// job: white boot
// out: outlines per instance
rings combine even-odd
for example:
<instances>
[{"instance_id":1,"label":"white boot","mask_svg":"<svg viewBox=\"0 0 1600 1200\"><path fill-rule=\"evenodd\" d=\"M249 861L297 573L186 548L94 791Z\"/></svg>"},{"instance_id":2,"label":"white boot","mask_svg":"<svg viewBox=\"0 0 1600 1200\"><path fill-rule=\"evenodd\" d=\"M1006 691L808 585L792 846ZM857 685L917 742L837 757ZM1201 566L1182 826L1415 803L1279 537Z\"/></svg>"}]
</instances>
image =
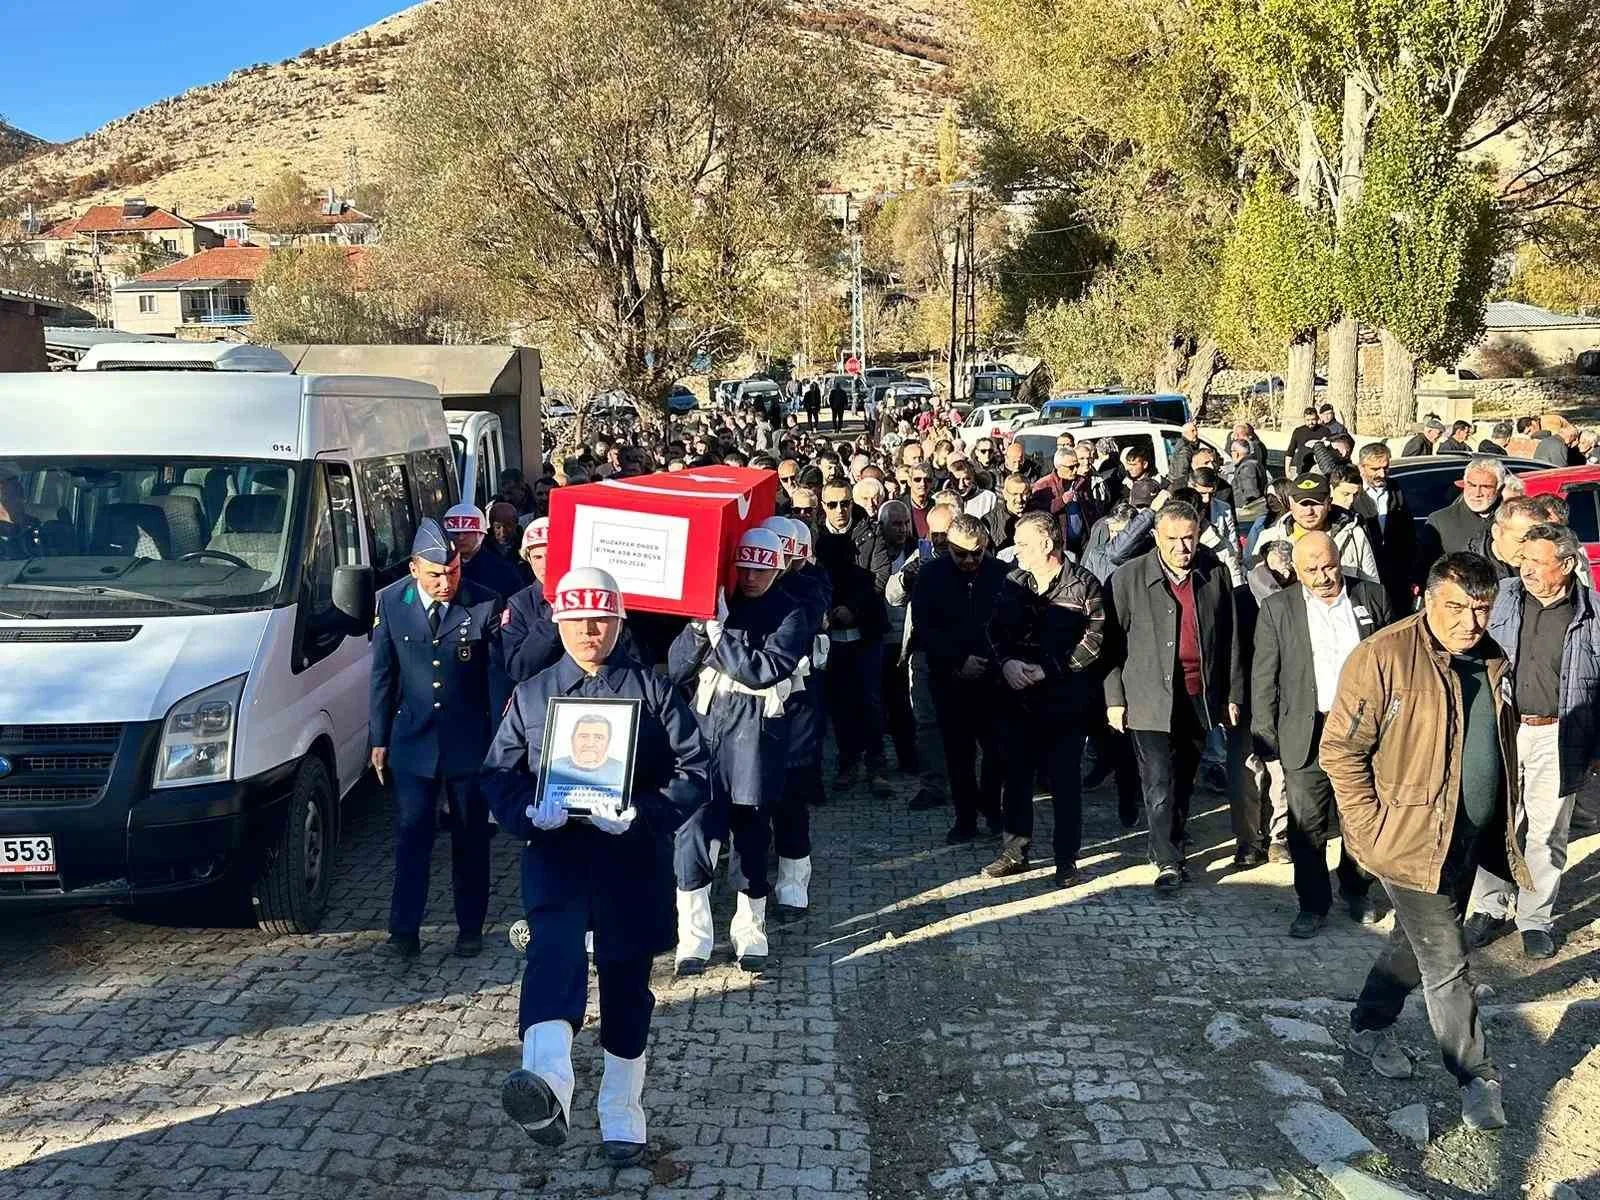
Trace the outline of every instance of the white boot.
<instances>
[{"instance_id":1,"label":"white boot","mask_svg":"<svg viewBox=\"0 0 1600 1200\"><path fill-rule=\"evenodd\" d=\"M598 1097L599 1126L607 1157L616 1165L630 1164L641 1158L647 1139L646 1118L642 1103L642 1094L646 1071L646 1058L644 1054L632 1059L622 1059L606 1051L604 1055L604 1070Z\"/></svg>"},{"instance_id":2,"label":"white boot","mask_svg":"<svg viewBox=\"0 0 1600 1200\"><path fill-rule=\"evenodd\" d=\"M809 907L809 882L811 875L811 860L809 855L798 859L779 858L777 878L773 895L776 904L782 907L804 909Z\"/></svg>"},{"instance_id":3,"label":"white boot","mask_svg":"<svg viewBox=\"0 0 1600 1200\"><path fill-rule=\"evenodd\" d=\"M678 921L678 938L675 956L678 975L698 974L710 957L714 942L714 930L710 898L711 884L693 891L680 889L675 893Z\"/></svg>"},{"instance_id":4,"label":"white boot","mask_svg":"<svg viewBox=\"0 0 1600 1200\"><path fill-rule=\"evenodd\" d=\"M503 1085L502 1104L506 1111L536 1142L549 1147L559 1147L566 1139L575 1080L571 1056L573 1029L566 1020L543 1021L531 1026L524 1033L521 1070L512 1072Z\"/></svg>"},{"instance_id":5,"label":"white boot","mask_svg":"<svg viewBox=\"0 0 1600 1200\"><path fill-rule=\"evenodd\" d=\"M730 926L730 933L739 965L747 970L761 970L769 953L765 920L766 898L753 899L741 891L736 897L736 910Z\"/></svg>"}]
</instances>

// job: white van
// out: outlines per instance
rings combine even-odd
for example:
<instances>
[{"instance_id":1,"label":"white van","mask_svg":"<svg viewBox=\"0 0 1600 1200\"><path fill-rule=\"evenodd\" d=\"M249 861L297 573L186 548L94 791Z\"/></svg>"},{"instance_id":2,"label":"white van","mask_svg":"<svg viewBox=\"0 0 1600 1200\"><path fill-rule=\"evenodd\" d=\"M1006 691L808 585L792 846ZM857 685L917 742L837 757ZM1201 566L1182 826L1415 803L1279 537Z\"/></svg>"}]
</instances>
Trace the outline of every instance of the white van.
<instances>
[{"instance_id":1,"label":"white van","mask_svg":"<svg viewBox=\"0 0 1600 1200\"><path fill-rule=\"evenodd\" d=\"M418 520L440 515L458 498L454 463L438 391L414 380L296 374L238 351L184 361L187 346L130 359L87 359L77 373L0 375L0 906L136 902L217 884L251 899L261 927L278 932L312 931L324 915L343 797L360 780L366 763L370 643L375 589L403 575Z\"/></svg>"},{"instance_id":2,"label":"white van","mask_svg":"<svg viewBox=\"0 0 1600 1200\"><path fill-rule=\"evenodd\" d=\"M498 490L501 470L506 466L501 420L497 414L481 410L468 412L453 411L445 414L450 441L453 448L461 496L486 514L493 497Z\"/></svg>"}]
</instances>

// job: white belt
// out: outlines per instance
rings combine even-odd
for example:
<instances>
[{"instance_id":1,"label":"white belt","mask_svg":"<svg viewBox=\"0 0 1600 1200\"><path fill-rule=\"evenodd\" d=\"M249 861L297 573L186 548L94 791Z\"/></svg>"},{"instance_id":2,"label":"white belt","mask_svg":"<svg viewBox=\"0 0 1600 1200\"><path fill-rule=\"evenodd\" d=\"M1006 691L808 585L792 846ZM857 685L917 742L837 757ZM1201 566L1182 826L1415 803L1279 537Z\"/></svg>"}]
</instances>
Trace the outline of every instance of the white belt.
<instances>
[{"instance_id":1,"label":"white belt","mask_svg":"<svg viewBox=\"0 0 1600 1200\"><path fill-rule=\"evenodd\" d=\"M703 715L707 713L716 695L738 694L761 698L764 703L764 715L768 717L781 717L784 713L784 702L794 689L793 680L786 679L768 688L754 689L742 684L712 667L706 667L701 670L698 680L696 696L696 711Z\"/></svg>"},{"instance_id":2,"label":"white belt","mask_svg":"<svg viewBox=\"0 0 1600 1200\"><path fill-rule=\"evenodd\" d=\"M813 652L811 659L813 669L818 670L824 669L827 663L830 643L829 635L820 633L815 637Z\"/></svg>"},{"instance_id":3,"label":"white belt","mask_svg":"<svg viewBox=\"0 0 1600 1200\"><path fill-rule=\"evenodd\" d=\"M853 628L829 632L827 636L832 642L851 643L862 640L863 635L861 630Z\"/></svg>"}]
</instances>

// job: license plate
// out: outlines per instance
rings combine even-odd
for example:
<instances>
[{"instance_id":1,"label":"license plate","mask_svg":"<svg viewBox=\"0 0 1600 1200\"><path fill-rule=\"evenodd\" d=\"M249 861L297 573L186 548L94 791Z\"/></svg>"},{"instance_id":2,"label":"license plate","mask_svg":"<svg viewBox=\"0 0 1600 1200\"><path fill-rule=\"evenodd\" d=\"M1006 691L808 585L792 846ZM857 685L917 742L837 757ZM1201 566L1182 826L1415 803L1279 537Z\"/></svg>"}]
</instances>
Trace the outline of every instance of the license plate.
<instances>
[{"instance_id":1,"label":"license plate","mask_svg":"<svg viewBox=\"0 0 1600 1200\"><path fill-rule=\"evenodd\" d=\"M54 851L53 837L44 835L32 835L21 837L0 837L0 873L9 874L34 873L55 873L57 866Z\"/></svg>"}]
</instances>

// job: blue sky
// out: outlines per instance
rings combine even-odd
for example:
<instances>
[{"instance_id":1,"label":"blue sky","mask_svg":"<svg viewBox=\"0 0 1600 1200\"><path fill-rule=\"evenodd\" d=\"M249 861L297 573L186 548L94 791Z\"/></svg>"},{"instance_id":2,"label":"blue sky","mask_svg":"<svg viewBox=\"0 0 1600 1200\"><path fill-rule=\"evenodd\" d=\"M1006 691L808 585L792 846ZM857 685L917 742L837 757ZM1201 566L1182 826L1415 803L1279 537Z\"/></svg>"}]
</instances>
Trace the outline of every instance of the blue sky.
<instances>
[{"instance_id":1,"label":"blue sky","mask_svg":"<svg viewBox=\"0 0 1600 1200\"><path fill-rule=\"evenodd\" d=\"M46 0L0 0L0 119L51 141L66 141L89 132L112 119L196 85L217 81L238 67L290 57L343 36L406 7L407 0L276 0L267 5L200 3L195 0L165 0L155 5L109 0L85 0L61 7Z\"/></svg>"}]
</instances>

